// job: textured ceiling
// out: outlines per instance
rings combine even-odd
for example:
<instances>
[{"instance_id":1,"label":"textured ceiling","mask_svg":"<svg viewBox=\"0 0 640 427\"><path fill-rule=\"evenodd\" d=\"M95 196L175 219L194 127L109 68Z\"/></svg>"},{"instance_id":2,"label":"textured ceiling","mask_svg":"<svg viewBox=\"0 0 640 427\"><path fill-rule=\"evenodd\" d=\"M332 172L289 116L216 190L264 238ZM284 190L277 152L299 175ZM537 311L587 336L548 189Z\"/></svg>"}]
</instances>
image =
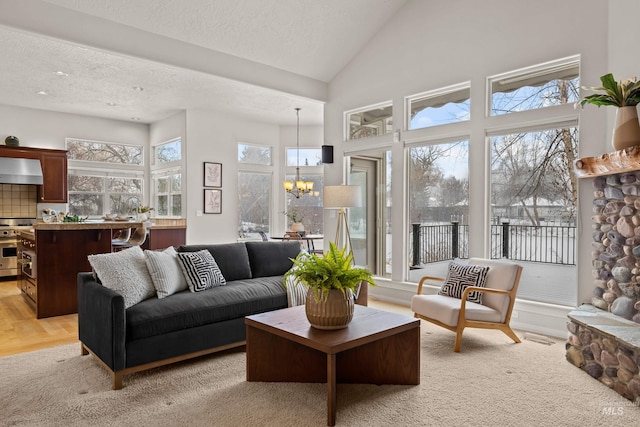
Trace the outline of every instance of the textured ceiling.
<instances>
[{"instance_id":1,"label":"textured ceiling","mask_svg":"<svg viewBox=\"0 0 640 427\"><path fill-rule=\"evenodd\" d=\"M23 0L18 4L9 0L0 0L0 54L4 60L0 72L0 103L125 120L135 117L148 124L189 108L205 108L242 115L257 121L281 124L295 124L295 107L301 107L301 124L321 124L323 119L322 89L332 79L403 4L405 0L51 0ZM69 76L57 76L55 71L64 71ZM143 87L143 91L134 91L133 86ZM46 96L35 93L46 90ZM130 38L118 41L118 36Z\"/></svg>"}]
</instances>

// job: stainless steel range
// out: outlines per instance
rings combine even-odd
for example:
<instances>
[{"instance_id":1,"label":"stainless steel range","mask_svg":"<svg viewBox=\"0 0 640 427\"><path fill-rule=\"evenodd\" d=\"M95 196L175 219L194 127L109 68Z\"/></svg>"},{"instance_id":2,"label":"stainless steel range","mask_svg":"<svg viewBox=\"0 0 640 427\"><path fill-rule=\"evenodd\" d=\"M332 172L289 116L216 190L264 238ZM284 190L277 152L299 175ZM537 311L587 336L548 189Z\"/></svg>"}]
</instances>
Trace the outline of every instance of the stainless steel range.
<instances>
[{"instance_id":1,"label":"stainless steel range","mask_svg":"<svg viewBox=\"0 0 640 427\"><path fill-rule=\"evenodd\" d=\"M23 230L27 231L32 229L36 219L28 218L0 218L0 277L17 276L18 272L17 261L17 246L19 238L18 233Z\"/></svg>"}]
</instances>

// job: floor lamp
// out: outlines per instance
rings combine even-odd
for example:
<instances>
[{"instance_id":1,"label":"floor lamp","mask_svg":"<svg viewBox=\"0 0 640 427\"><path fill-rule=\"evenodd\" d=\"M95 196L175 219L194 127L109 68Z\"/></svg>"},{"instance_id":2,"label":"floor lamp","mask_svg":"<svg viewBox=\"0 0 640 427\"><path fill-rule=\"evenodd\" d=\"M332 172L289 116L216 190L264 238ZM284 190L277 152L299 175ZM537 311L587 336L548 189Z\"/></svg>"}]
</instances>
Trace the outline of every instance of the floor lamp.
<instances>
[{"instance_id":1,"label":"floor lamp","mask_svg":"<svg viewBox=\"0 0 640 427\"><path fill-rule=\"evenodd\" d=\"M357 207L361 207L362 202L360 186L352 185L339 185L335 186L323 186L323 204L325 209L338 209L338 221L335 238L334 242L339 249L349 247L348 252L353 254L353 249L348 224L346 212L346 208Z\"/></svg>"}]
</instances>

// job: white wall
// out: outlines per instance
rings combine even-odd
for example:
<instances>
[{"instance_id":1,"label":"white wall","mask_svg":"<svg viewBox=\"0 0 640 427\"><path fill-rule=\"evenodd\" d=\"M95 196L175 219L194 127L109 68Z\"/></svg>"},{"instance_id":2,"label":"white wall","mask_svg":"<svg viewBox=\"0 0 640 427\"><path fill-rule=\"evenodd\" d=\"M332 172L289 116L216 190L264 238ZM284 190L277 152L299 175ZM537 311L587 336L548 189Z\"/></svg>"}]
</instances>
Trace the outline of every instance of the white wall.
<instances>
[{"instance_id":1,"label":"white wall","mask_svg":"<svg viewBox=\"0 0 640 427\"><path fill-rule=\"evenodd\" d=\"M325 170L327 183L342 182L342 165L339 154L347 147L365 148L369 142L342 142L343 111L389 100L394 102L394 125L400 129L403 122L402 108L405 96L467 81L471 82L470 156L475 159L484 158L487 121L484 117L484 99L487 76L578 54L582 60L581 74L584 81L594 81L608 69L608 2L599 0L540 0L535 2L506 0L451 0L443 2L409 1L330 84L329 100L325 108L325 138L336 145L337 164ZM406 274L400 266L406 265L405 244L402 230L406 230L404 202L404 149L402 143L394 144L391 135L375 140L374 145L386 144L393 152L392 196L393 259L395 268L391 281L371 290L372 297L396 291L395 298L408 303L411 293L403 284ZM611 151L605 131L606 117L594 109L586 109L581 114L580 154L587 155ZM472 234L481 236L488 219L484 208L487 163L473 162L470 166L470 229ZM589 261L580 257L580 287L591 289ZM482 256L485 247L482 239L473 239L470 251L471 256ZM553 320L553 325L543 325L543 330L564 329L564 322ZM527 313L520 311L519 323L527 323ZM582 221L591 207L581 205ZM587 225L583 227L583 238L591 237ZM579 245L581 252L589 251L589 244ZM580 195L588 193L582 184ZM531 321L538 323L540 319L532 315Z\"/></svg>"},{"instance_id":2,"label":"white wall","mask_svg":"<svg viewBox=\"0 0 640 427\"><path fill-rule=\"evenodd\" d=\"M110 142L133 143L146 145L149 139L149 126L145 124L62 113L4 105L0 105L0 136L3 144L5 136L14 135L20 138L20 146L55 149L66 149L65 142L66 137Z\"/></svg>"},{"instance_id":3,"label":"white wall","mask_svg":"<svg viewBox=\"0 0 640 427\"><path fill-rule=\"evenodd\" d=\"M242 118L211 111L193 109L186 112L186 153L187 167L184 184L186 189L186 194L187 244L195 244L233 242L237 241L237 143L242 142L269 145L276 150L279 146L280 126L251 122ZM197 211L203 211L203 165L204 161L222 163L222 214L205 214L198 216ZM273 219L276 214L275 204L271 214ZM278 170L279 164L275 164L275 170ZM280 196L277 191L274 196Z\"/></svg>"}]
</instances>

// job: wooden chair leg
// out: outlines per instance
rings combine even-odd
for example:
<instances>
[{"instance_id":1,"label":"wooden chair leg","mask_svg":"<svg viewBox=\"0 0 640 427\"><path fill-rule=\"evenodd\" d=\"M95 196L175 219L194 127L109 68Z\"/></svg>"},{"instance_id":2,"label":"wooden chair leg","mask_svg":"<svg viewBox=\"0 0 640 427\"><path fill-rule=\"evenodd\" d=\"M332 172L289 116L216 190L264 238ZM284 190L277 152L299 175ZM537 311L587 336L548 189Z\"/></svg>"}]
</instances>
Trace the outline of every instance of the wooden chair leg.
<instances>
[{"instance_id":1,"label":"wooden chair leg","mask_svg":"<svg viewBox=\"0 0 640 427\"><path fill-rule=\"evenodd\" d=\"M514 342L519 343L522 341L519 338L509 326L505 326L505 327L501 329L505 334L511 338Z\"/></svg>"},{"instance_id":2,"label":"wooden chair leg","mask_svg":"<svg viewBox=\"0 0 640 427\"><path fill-rule=\"evenodd\" d=\"M464 327L460 328L459 327L456 331L456 336L454 346L454 352L460 352L461 343Z\"/></svg>"}]
</instances>

